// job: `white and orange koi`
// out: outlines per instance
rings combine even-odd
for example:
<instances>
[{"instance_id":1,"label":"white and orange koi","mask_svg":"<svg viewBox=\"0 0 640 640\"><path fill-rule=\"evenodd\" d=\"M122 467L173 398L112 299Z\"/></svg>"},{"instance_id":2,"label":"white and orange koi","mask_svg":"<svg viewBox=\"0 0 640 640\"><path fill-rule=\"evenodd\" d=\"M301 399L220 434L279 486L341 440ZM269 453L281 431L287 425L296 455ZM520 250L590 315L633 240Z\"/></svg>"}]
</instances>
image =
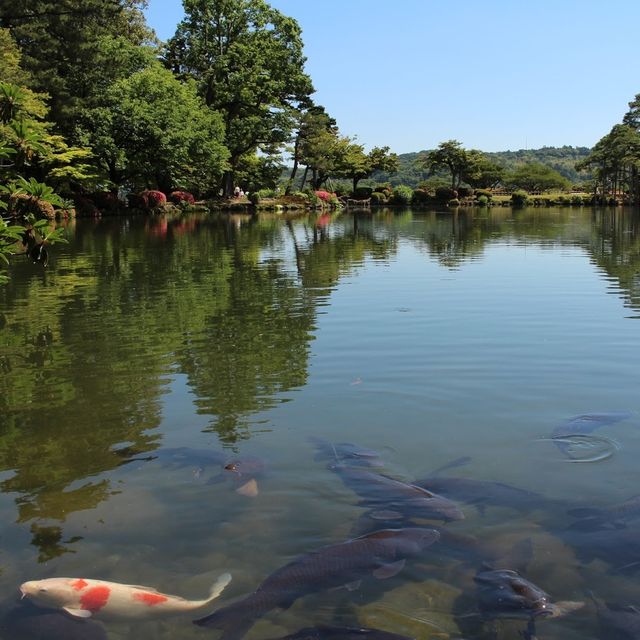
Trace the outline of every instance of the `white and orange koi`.
<instances>
[{"instance_id":1,"label":"white and orange koi","mask_svg":"<svg viewBox=\"0 0 640 640\"><path fill-rule=\"evenodd\" d=\"M60 609L75 617L86 618L93 616L105 618L123 618L130 619L169 616L192 611L208 605L218 597L231 580L231 576L227 572L218 577L211 590L209 597L204 600L192 601L176 596L161 593L150 587L124 584L99 580L78 578L52 578L25 582L20 587L21 594L37 605L45 608Z\"/></svg>"}]
</instances>

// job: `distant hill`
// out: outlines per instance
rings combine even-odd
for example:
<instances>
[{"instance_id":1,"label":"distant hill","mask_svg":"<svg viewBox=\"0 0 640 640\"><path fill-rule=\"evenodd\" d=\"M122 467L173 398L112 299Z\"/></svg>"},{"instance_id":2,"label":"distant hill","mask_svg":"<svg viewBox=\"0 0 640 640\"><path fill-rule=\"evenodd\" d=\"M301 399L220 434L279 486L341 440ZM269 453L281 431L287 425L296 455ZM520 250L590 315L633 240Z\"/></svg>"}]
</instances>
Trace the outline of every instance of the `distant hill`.
<instances>
[{"instance_id":1,"label":"distant hill","mask_svg":"<svg viewBox=\"0 0 640 640\"><path fill-rule=\"evenodd\" d=\"M578 173L575 169L575 164L590 154L592 149L585 147L565 146L559 147L543 147L539 149L523 149L515 151L491 152L484 152L489 158L510 170L521 164L529 162L538 162L551 167L567 178L573 183L579 183L590 177L583 173ZM398 173L394 175L379 172L372 176L372 182L389 182L393 185L404 184L415 188L422 181L426 178L426 174L415 167L415 163L419 155L428 151L422 151L403 154L399 155L400 164Z\"/></svg>"}]
</instances>

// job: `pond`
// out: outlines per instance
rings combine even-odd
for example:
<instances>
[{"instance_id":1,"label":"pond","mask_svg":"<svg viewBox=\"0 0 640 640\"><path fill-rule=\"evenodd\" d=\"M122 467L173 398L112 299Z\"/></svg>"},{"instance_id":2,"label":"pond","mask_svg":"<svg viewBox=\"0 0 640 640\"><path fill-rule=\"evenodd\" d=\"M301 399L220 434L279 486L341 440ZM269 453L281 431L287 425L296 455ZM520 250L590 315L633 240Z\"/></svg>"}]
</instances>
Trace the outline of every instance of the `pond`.
<instances>
[{"instance_id":1,"label":"pond","mask_svg":"<svg viewBox=\"0 0 640 640\"><path fill-rule=\"evenodd\" d=\"M104 621L107 637L120 640L219 638L221 632L195 626L191 621L254 591L268 575L300 556L378 529L436 528L441 536L430 547L392 563L395 575L381 579L344 570L346 588L323 588L319 579L286 610L268 610L246 631L248 639L277 638L316 624L371 627L418 638L468 638L515 637L527 619L487 621L479 615L477 570L515 569L557 601L569 601L559 616L536 618L539 638L596 638L600 623L617 624L618 617L603 602L640 605L635 569L640 567L640 506L634 501L640 447L640 218L629 209L495 209L457 212L386 211L304 215L299 217L196 214L71 221L66 229L70 244L55 246L47 269L18 260L12 266L10 284L0 291L0 614L14 608L23 581L65 576L143 585L193 600L203 599L220 573L234 577L219 599L198 611L164 619ZM396 497L390 478L409 484L421 480L465 515L446 524Z\"/></svg>"}]
</instances>

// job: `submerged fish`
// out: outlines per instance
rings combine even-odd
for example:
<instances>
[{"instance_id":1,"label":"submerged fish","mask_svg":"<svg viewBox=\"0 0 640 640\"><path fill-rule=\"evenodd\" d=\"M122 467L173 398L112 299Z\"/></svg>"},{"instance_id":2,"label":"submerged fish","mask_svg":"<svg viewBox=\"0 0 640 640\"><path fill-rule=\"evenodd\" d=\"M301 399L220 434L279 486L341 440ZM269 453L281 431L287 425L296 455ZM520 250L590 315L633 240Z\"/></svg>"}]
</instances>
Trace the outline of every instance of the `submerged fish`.
<instances>
[{"instance_id":1,"label":"submerged fish","mask_svg":"<svg viewBox=\"0 0 640 640\"><path fill-rule=\"evenodd\" d=\"M0 620L0 637L4 640L107 640L106 630L97 622L70 617L59 611L41 608L25 601L10 611Z\"/></svg>"},{"instance_id":2,"label":"submerged fish","mask_svg":"<svg viewBox=\"0 0 640 640\"><path fill-rule=\"evenodd\" d=\"M244 456L244 457L226 460L220 474L211 478L207 484L214 484L229 479L235 487L235 491L240 494L249 497L256 497L259 492L257 478L261 476L265 471L266 465L263 459L253 456Z\"/></svg>"},{"instance_id":3,"label":"submerged fish","mask_svg":"<svg viewBox=\"0 0 640 640\"><path fill-rule=\"evenodd\" d=\"M415 528L381 530L368 535L325 547L300 557L285 565L267 577L255 591L246 597L193 622L198 625L224 630L221 639L228 640L241 638L257 620L273 609L287 609L300 597L328 589L350 585L372 576L381 579L392 577L402 570L407 558L417 555L439 539L439 533L433 529Z\"/></svg>"},{"instance_id":4,"label":"submerged fish","mask_svg":"<svg viewBox=\"0 0 640 640\"><path fill-rule=\"evenodd\" d=\"M506 569L479 571L474 578L477 588L478 609L485 618L531 618L554 615L554 607L548 594L515 571Z\"/></svg>"},{"instance_id":5,"label":"submerged fish","mask_svg":"<svg viewBox=\"0 0 640 640\"><path fill-rule=\"evenodd\" d=\"M316 626L302 629L295 633L282 637L276 640L413 640L410 638L397 634L376 629L368 628L333 627L334 626Z\"/></svg>"},{"instance_id":6,"label":"submerged fish","mask_svg":"<svg viewBox=\"0 0 640 640\"><path fill-rule=\"evenodd\" d=\"M619 422L632 416L631 412L605 412L603 413L595 413L578 415L573 417L556 427L551 434L551 438L561 438L569 435L586 434L591 433L598 428Z\"/></svg>"},{"instance_id":7,"label":"submerged fish","mask_svg":"<svg viewBox=\"0 0 640 640\"><path fill-rule=\"evenodd\" d=\"M551 434L551 439L565 456L571 459L576 459L571 452L573 447L577 445L585 449L585 444L589 444L589 434L600 428L629 418L632 414L628 412L605 412L579 415L573 417L556 427ZM596 438L594 445L597 449L597 455L593 456L593 461L605 459L611 455L615 449L615 443L604 441L605 448L603 450L603 442ZM585 461L592 461L588 457Z\"/></svg>"},{"instance_id":8,"label":"submerged fish","mask_svg":"<svg viewBox=\"0 0 640 640\"><path fill-rule=\"evenodd\" d=\"M640 608L632 604L621 604L608 602L602 603L592 596L593 603L595 603L599 626L599 633L598 637L604 640L640 640Z\"/></svg>"},{"instance_id":9,"label":"submerged fish","mask_svg":"<svg viewBox=\"0 0 640 640\"><path fill-rule=\"evenodd\" d=\"M396 480L385 475L361 468L337 464L330 466L341 478L346 485L359 495L362 500L360 504L370 509L370 516L375 518L376 511L380 513L383 520L389 520L393 513L397 514L398 519L405 517L418 517L445 521L463 520L464 515L455 503L448 499L421 487Z\"/></svg>"},{"instance_id":10,"label":"submerged fish","mask_svg":"<svg viewBox=\"0 0 640 640\"><path fill-rule=\"evenodd\" d=\"M600 528L611 525L616 528L621 528L627 525L629 521L640 517L640 494L621 503L602 508L584 507L575 508L568 510L568 514L579 519L569 527L572 529L589 529Z\"/></svg>"},{"instance_id":11,"label":"submerged fish","mask_svg":"<svg viewBox=\"0 0 640 640\"><path fill-rule=\"evenodd\" d=\"M177 596L163 594L149 587L130 585L91 579L73 578L52 578L25 582L19 587L23 598L27 598L37 605L46 608L63 610L70 615L79 618L87 618L94 616L109 618L140 618L168 616L192 611L211 604L220 594L230 581L232 577L227 573L221 575L215 582L207 599L198 601L190 601Z\"/></svg>"},{"instance_id":12,"label":"submerged fish","mask_svg":"<svg viewBox=\"0 0 640 640\"><path fill-rule=\"evenodd\" d=\"M316 447L317 453L313 460L332 460L338 463L347 460L352 464L356 463L365 466L384 466L380 452L357 445L356 444L343 442L339 443L333 443L317 437L310 437L309 439Z\"/></svg>"}]
</instances>

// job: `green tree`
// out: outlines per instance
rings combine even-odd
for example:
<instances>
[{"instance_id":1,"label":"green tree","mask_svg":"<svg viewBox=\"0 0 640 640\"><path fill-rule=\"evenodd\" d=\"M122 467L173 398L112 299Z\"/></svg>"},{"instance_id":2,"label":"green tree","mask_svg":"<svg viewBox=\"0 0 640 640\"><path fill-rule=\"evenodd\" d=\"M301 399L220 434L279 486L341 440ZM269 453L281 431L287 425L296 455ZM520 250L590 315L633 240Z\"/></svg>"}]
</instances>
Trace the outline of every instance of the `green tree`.
<instances>
[{"instance_id":1,"label":"green tree","mask_svg":"<svg viewBox=\"0 0 640 640\"><path fill-rule=\"evenodd\" d=\"M153 40L153 34L146 26L141 10L145 3L141 0L12 0L9 6L0 10L0 26L9 28L22 52L22 65L32 78L31 89L49 94L50 119L57 125L57 131L73 141L76 121L81 113L92 105L94 100L104 88L105 82L104 72L109 78L110 72L103 51L98 44L103 36L121 37L137 45Z\"/></svg>"},{"instance_id":2,"label":"green tree","mask_svg":"<svg viewBox=\"0 0 640 640\"><path fill-rule=\"evenodd\" d=\"M201 94L210 108L223 114L225 125L225 144L230 153L229 167L225 174L223 184L225 195L230 196L233 191L236 171L244 156L266 146L270 150L288 140L294 125L293 113L302 104L306 104L313 89L310 79L305 72L300 27L294 19L285 16L262 0L184 0L185 17L168 43L165 58L167 66L183 78L192 77L197 80Z\"/></svg>"},{"instance_id":3,"label":"green tree","mask_svg":"<svg viewBox=\"0 0 640 640\"><path fill-rule=\"evenodd\" d=\"M440 170L445 170L451 175L451 188L455 189L459 186L465 171L468 165L468 154L462 146L460 142L456 140L451 140L443 142L434 150L422 155L418 158L418 165L425 169L431 175Z\"/></svg>"},{"instance_id":4,"label":"green tree","mask_svg":"<svg viewBox=\"0 0 640 640\"><path fill-rule=\"evenodd\" d=\"M352 179L353 189L355 193L359 181L368 178L376 171L382 171L393 174L397 170L398 164L397 154L391 153L388 146L382 147L374 147L368 154L364 152L363 146L356 143L353 143L347 147L346 153L342 161L343 165L341 176Z\"/></svg>"},{"instance_id":5,"label":"green tree","mask_svg":"<svg viewBox=\"0 0 640 640\"><path fill-rule=\"evenodd\" d=\"M505 169L499 164L494 162L483 153L476 150L471 150L467 152L467 160L466 164L462 170L462 180L472 187L478 189L488 189L496 187L503 179L505 174Z\"/></svg>"},{"instance_id":6,"label":"green tree","mask_svg":"<svg viewBox=\"0 0 640 640\"><path fill-rule=\"evenodd\" d=\"M114 83L105 93L102 105L88 112L84 138L91 146L102 168L113 184L127 184L133 188L154 187L167 193L176 188L205 192L218 181L226 165L227 151L223 144L224 131L221 116L206 107L198 95L193 81L185 83L179 81L159 63L155 63Z\"/></svg>"},{"instance_id":7,"label":"green tree","mask_svg":"<svg viewBox=\"0 0 640 640\"><path fill-rule=\"evenodd\" d=\"M552 168L540 163L531 162L520 166L506 176L504 180L505 185L513 189L523 189L529 192L540 192L552 189L568 189L571 185L567 179Z\"/></svg>"}]
</instances>

